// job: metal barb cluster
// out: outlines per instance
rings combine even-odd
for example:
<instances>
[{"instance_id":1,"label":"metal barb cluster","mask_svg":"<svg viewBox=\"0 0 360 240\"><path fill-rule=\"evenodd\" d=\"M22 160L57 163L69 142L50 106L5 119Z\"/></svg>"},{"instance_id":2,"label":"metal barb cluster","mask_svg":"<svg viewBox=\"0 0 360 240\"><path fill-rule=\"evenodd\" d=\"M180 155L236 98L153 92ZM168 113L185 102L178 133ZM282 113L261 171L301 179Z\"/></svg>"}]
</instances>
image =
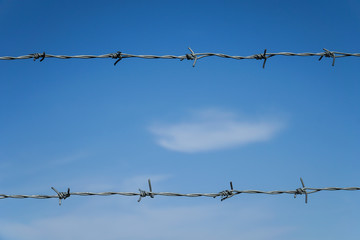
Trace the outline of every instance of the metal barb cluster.
<instances>
[{"instance_id":1,"label":"metal barb cluster","mask_svg":"<svg viewBox=\"0 0 360 240\"><path fill-rule=\"evenodd\" d=\"M336 55L335 54L335 53L328 50L324 48L323 50L325 51L324 54L324 55L320 56L319 60L318 58L319 62L324 56L329 58L333 58L332 66L334 66L335 62Z\"/></svg>"},{"instance_id":2,"label":"metal barb cluster","mask_svg":"<svg viewBox=\"0 0 360 240\"><path fill-rule=\"evenodd\" d=\"M152 187L150 179L148 179L149 191L146 191L139 189L139 192L102 192L98 193L86 192L70 192L70 188L68 188L67 192L59 192L53 186L52 188L56 193L58 195L12 195L0 194L0 199L11 198L22 199L29 198L40 199L59 198L59 205L61 205L61 201L71 196L77 195L78 196L110 196L114 195L129 196L139 196L138 202L140 202L142 198L144 198L148 196L152 198L156 195L172 197L213 197L211 198L221 197L221 202L236 195L243 194L267 194L271 195L286 194L293 194L295 199L297 195L305 195L305 203L309 202L308 201L308 195L314 193L322 191L337 191L341 190L350 191L359 191L360 187L351 187L341 188L337 187L319 188L310 188L306 187L301 177L300 179L302 187L295 190L285 190L281 191L277 190L271 191L249 190L234 190L232 182L230 182L230 190L225 190L220 192L214 193L185 193L187 194L168 192L159 192L155 193L152 191Z\"/></svg>"},{"instance_id":3,"label":"metal barb cluster","mask_svg":"<svg viewBox=\"0 0 360 240\"><path fill-rule=\"evenodd\" d=\"M300 188L296 189L296 190L294 194L294 198L296 198L297 195L300 195L305 194L305 203L309 202L308 201L308 194L307 192L303 181L301 177L300 179L302 186L302 188Z\"/></svg>"},{"instance_id":4,"label":"metal barb cluster","mask_svg":"<svg viewBox=\"0 0 360 240\"><path fill-rule=\"evenodd\" d=\"M231 190L226 190L219 192L219 194L222 198L221 197L221 201L223 201L234 196L233 190L233 186L232 182L230 182L230 186ZM215 198L218 196L213 197Z\"/></svg>"},{"instance_id":5,"label":"metal barb cluster","mask_svg":"<svg viewBox=\"0 0 360 240\"><path fill-rule=\"evenodd\" d=\"M324 48L324 52L314 53L310 53L306 52L302 53L282 52L274 53L268 53L266 48L263 53L246 56L236 56L219 53L195 53L189 46L190 53L183 55L175 56L177 55L141 55L127 54L119 51L115 53L106 54L102 55L75 55L71 56L65 55L55 55L43 53L37 53L20 56L16 57L8 56L0 56L0 60L12 60L27 59L31 59L35 60L40 58L41 63L45 58L72 59L72 58L79 59L107 58L117 59L114 64L114 67L121 60L125 58L131 58L154 59L177 59L181 61L185 60L192 60L193 62L192 66L194 67L199 59L207 57L213 57L228 58L237 60L250 59L260 60L264 60L262 67L265 68L265 65L268 59L275 56L303 56L319 56L319 61L324 57L333 59L332 66L334 66L336 58L347 57L360 57L360 53L346 53L328 50Z\"/></svg>"},{"instance_id":6,"label":"metal barb cluster","mask_svg":"<svg viewBox=\"0 0 360 240\"><path fill-rule=\"evenodd\" d=\"M115 63L114 61L114 65L115 67L117 63L121 60L122 60L122 56L120 51L119 51L116 53L111 54L111 56L113 59L117 59Z\"/></svg>"},{"instance_id":7,"label":"metal barb cluster","mask_svg":"<svg viewBox=\"0 0 360 240\"><path fill-rule=\"evenodd\" d=\"M61 202L63 198L64 200L69 197L70 197L71 193L70 195L70 188L68 188L67 192L61 192L57 191L54 187L50 187L58 194L59 201L59 205L61 205Z\"/></svg>"},{"instance_id":8,"label":"metal barb cluster","mask_svg":"<svg viewBox=\"0 0 360 240\"><path fill-rule=\"evenodd\" d=\"M35 61L40 58L41 58L40 61L41 62L45 59L46 55L44 51L43 53L36 53L32 54L33 56L33 60Z\"/></svg>"},{"instance_id":9,"label":"metal barb cluster","mask_svg":"<svg viewBox=\"0 0 360 240\"><path fill-rule=\"evenodd\" d=\"M151 196L149 197L154 198L152 191L151 180L149 179L148 178L149 192L147 192L143 190L139 189L139 193L140 191L138 202L140 202L142 198L146 197L147 196Z\"/></svg>"},{"instance_id":10,"label":"metal barb cluster","mask_svg":"<svg viewBox=\"0 0 360 240\"><path fill-rule=\"evenodd\" d=\"M254 58L257 60L262 60L262 59L264 60L263 64L263 68L264 70L265 66L267 59L274 56L275 55L269 54L267 57L266 51L267 53L267 49L265 49L263 54L258 54L254 55Z\"/></svg>"}]
</instances>

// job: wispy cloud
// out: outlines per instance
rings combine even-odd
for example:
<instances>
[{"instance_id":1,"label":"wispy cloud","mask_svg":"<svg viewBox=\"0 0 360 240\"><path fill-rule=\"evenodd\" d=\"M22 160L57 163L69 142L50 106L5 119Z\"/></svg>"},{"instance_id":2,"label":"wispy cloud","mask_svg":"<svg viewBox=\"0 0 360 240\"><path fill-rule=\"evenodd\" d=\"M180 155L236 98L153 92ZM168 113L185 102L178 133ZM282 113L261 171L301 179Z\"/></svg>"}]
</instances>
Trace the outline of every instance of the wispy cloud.
<instances>
[{"instance_id":1,"label":"wispy cloud","mask_svg":"<svg viewBox=\"0 0 360 240\"><path fill-rule=\"evenodd\" d=\"M49 161L52 165L56 166L61 165L65 165L78 161L83 160L85 158L90 156L91 155L87 152L79 152L77 153L65 156Z\"/></svg>"},{"instance_id":2,"label":"wispy cloud","mask_svg":"<svg viewBox=\"0 0 360 240\"><path fill-rule=\"evenodd\" d=\"M260 142L267 141L274 137L284 125L282 121L269 117L255 120L247 117L238 118L234 113L215 110L208 110L198 112L186 120L169 124L157 124L150 127L150 131L156 136L156 142L161 146L167 149L182 152L197 152L206 151L238 146L256 142Z\"/></svg>"}]
</instances>

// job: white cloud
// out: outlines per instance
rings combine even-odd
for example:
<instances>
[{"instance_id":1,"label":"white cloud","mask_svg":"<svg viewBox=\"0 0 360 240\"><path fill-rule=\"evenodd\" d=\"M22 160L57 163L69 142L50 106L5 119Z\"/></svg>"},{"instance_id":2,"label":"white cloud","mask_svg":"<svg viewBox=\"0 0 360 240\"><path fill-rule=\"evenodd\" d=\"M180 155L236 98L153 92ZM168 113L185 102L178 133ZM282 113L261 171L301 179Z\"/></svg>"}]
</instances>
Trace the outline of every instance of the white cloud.
<instances>
[{"instance_id":1,"label":"white cloud","mask_svg":"<svg viewBox=\"0 0 360 240\"><path fill-rule=\"evenodd\" d=\"M161 146L170 150L184 152L197 152L213 150L243 145L250 143L267 141L274 137L283 126L282 121L276 120L269 118L257 120L242 119L238 119L234 113L215 110L209 110L205 111L201 111L194 116L184 121L171 124L160 124L154 125L149 129L156 137L156 142Z\"/></svg>"}]
</instances>

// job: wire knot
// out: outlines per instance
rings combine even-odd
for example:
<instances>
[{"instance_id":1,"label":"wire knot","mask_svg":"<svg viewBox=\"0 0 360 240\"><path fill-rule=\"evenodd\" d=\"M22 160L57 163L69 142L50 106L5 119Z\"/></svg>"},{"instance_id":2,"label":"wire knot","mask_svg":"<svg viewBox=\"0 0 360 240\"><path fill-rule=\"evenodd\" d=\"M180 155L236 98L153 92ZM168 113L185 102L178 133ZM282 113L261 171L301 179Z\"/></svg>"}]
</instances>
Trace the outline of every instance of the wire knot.
<instances>
[{"instance_id":1,"label":"wire knot","mask_svg":"<svg viewBox=\"0 0 360 240\"><path fill-rule=\"evenodd\" d=\"M187 60L194 60L195 58L195 57L192 53L190 54L186 54L185 56Z\"/></svg>"},{"instance_id":2,"label":"wire knot","mask_svg":"<svg viewBox=\"0 0 360 240\"><path fill-rule=\"evenodd\" d=\"M294 198L296 198L297 195L300 195L305 194L305 203L309 202L308 201L308 194L307 192L303 181L301 177L300 179L302 186L302 188L299 188L295 190L294 194Z\"/></svg>"},{"instance_id":3,"label":"wire knot","mask_svg":"<svg viewBox=\"0 0 360 240\"><path fill-rule=\"evenodd\" d=\"M294 194L296 195L294 196L299 195L306 194L306 190L302 188L298 188L299 189L296 189Z\"/></svg>"},{"instance_id":4,"label":"wire knot","mask_svg":"<svg viewBox=\"0 0 360 240\"><path fill-rule=\"evenodd\" d=\"M122 54L119 50L117 53L114 53L110 55L111 58L116 59L118 60L114 63L114 65L115 67L117 63L121 60L122 60L123 56L122 58Z\"/></svg>"},{"instance_id":5,"label":"wire knot","mask_svg":"<svg viewBox=\"0 0 360 240\"><path fill-rule=\"evenodd\" d=\"M153 198L152 194L149 192L139 189L140 192L138 202L140 202L142 198L147 197L145 196L149 196Z\"/></svg>"},{"instance_id":6,"label":"wire knot","mask_svg":"<svg viewBox=\"0 0 360 240\"><path fill-rule=\"evenodd\" d=\"M61 205L61 202L63 198L64 200L69 197L70 197L71 193L70 192L70 188L68 188L67 192L61 192L57 191L54 187L50 187L58 194L59 200L59 205Z\"/></svg>"},{"instance_id":7,"label":"wire knot","mask_svg":"<svg viewBox=\"0 0 360 240\"><path fill-rule=\"evenodd\" d=\"M263 64L263 68L265 68L265 66L266 62L269 57L269 56L266 55L267 48L266 50L265 48L264 53L260 54L253 55L255 56L253 57L257 60L264 60Z\"/></svg>"},{"instance_id":8,"label":"wire knot","mask_svg":"<svg viewBox=\"0 0 360 240\"><path fill-rule=\"evenodd\" d=\"M221 201L223 201L233 196L234 195L233 191L233 187L232 182L230 182L230 186L231 190L226 190L219 192L219 196L223 197L221 199ZM215 195L214 199L216 197Z\"/></svg>"},{"instance_id":9,"label":"wire knot","mask_svg":"<svg viewBox=\"0 0 360 240\"><path fill-rule=\"evenodd\" d=\"M152 188L150 179L148 179L149 189L150 191L149 192L139 189L139 193L140 191L138 202L140 202L142 198L146 197L147 196L151 196L149 197L154 198L154 196L152 192Z\"/></svg>"},{"instance_id":10,"label":"wire knot","mask_svg":"<svg viewBox=\"0 0 360 240\"><path fill-rule=\"evenodd\" d=\"M188 60L194 60L193 67L195 67L196 62L198 58L194 52L189 46L188 49L189 49L191 53L187 54L184 55L186 56L179 61L181 61L185 59L186 58Z\"/></svg>"},{"instance_id":11,"label":"wire knot","mask_svg":"<svg viewBox=\"0 0 360 240\"><path fill-rule=\"evenodd\" d=\"M222 198L221 197L221 201L223 201L233 196L233 194L232 190L227 190L223 191L219 193Z\"/></svg>"},{"instance_id":12,"label":"wire knot","mask_svg":"<svg viewBox=\"0 0 360 240\"><path fill-rule=\"evenodd\" d=\"M40 61L41 63L43 61L46 56L45 52L41 53L36 53L32 54L34 61L37 61L35 60L41 58Z\"/></svg>"},{"instance_id":13,"label":"wire knot","mask_svg":"<svg viewBox=\"0 0 360 240\"><path fill-rule=\"evenodd\" d=\"M328 50L324 48L323 47L324 52L322 56L320 56L319 61L324 57L333 58L332 66L334 66L335 62L335 57L336 59L335 53Z\"/></svg>"},{"instance_id":14,"label":"wire knot","mask_svg":"<svg viewBox=\"0 0 360 240\"><path fill-rule=\"evenodd\" d=\"M254 55L254 57L256 60L260 60L265 59L267 58L265 54L263 52L262 54L258 54Z\"/></svg>"}]
</instances>

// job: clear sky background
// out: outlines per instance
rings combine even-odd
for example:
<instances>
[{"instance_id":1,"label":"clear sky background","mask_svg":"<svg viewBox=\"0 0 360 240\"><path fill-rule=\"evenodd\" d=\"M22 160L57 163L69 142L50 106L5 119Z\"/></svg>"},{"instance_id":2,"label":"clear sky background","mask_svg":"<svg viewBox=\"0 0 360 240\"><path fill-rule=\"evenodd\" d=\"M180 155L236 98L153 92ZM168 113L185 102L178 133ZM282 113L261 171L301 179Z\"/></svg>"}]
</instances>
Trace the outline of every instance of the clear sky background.
<instances>
[{"instance_id":1,"label":"clear sky background","mask_svg":"<svg viewBox=\"0 0 360 240\"><path fill-rule=\"evenodd\" d=\"M266 68L262 70L262 61L225 59L212 57L199 60L193 69L192 61L124 59L114 67L114 59L76 60L46 59L42 62L32 60L0 61L0 194L54 194L50 186L64 192L69 186L72 191L128 191L147 190L147 179L151 177L154 192L219 192L228 188L231 180L236 189L293 190L301 186L299 178L303 178L307 187L341 187L360 186L359 170L360 142L360 101L359 58L339 58L332 68L332 59L326 58L319 62L317 57L274 57L267 61ZM16 56L37 53L72 55L83 54L104 54L120 51L131 54L185 55L190 47L196 52L213 52L245 56L263 52L266 47L269 52L322 52L323 47L333 51L360 52L360 3L356 1L84 1L24 1L0 0L0 56ZM143 240L225 239L264 240L358 240L360 233L360 192L321 192L309 196L309 204L304 204L304 196L280 195L239 195L222 202L218 199L204 198L146 197L139 204L136 197L69 197L59 208L57 199L0 199L0 239L17 240L112 239Z\"/></svg>"}]
</instances>

